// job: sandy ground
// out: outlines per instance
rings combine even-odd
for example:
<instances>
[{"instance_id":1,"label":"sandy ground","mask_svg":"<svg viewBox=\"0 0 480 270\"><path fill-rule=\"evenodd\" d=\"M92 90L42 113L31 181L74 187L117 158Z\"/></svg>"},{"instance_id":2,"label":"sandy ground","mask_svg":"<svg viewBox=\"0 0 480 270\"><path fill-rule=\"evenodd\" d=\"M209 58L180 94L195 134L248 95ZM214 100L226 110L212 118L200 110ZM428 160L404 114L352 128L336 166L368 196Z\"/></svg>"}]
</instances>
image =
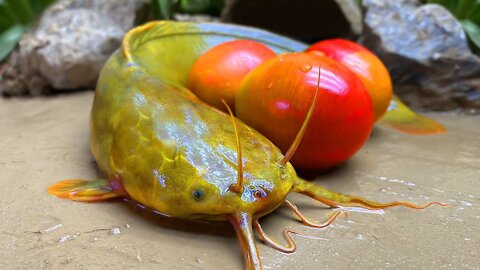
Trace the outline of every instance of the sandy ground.
<instances>
[{"instance_id":1,"label":"sandy ground","mask_svg":"<svg viewBox=\"0 0 480 270\"><path fill-rule=\"evenodd\" d=\"M79 203L59 199L47 194L46 187L58 180L66 178L96 178L97 173L88 145L88 120L93 92L47 98L0 100L0 262L0 269L243 269L240 248L229 226L172 223L122 201L99 203ZM325 229L304 228L286 209L280 209L262 220L265 230L275 238L280 240L282 229L289 228L308 233L312 237L294 236L299 248L295 254L283 254L258 242L263 264L266 269L480 269L480 117L470 117L451 114L431 114L450 129L446 135L419 137L403 135L383 127L377 127L365 148L346 164L331 173L318 177L317 182L338 191L374 198L381 201L406 200L418 203L441 201L449 203L450 207L434 207L419 211L402 208L365 212L351 210L348 218L339 218L335 224ZM304 214L317 220L324 220L332 210L323 208L319 203L300 196L291 196L290 200L298 204Z\"/></svg>"}]
</instances>

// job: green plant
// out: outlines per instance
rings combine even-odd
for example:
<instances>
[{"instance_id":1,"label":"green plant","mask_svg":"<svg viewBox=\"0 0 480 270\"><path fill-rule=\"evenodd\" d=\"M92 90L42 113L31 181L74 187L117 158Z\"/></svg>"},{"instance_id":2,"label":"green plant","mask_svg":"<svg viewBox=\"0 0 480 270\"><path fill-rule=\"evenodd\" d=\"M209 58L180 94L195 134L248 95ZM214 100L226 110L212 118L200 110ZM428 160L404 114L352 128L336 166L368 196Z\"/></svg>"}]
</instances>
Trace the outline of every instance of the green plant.
<instances>
[{"instance_id":1,"label":"green plant","mask_svg":"<svg viewBox=\"0 0 480 270\"><path fill-rule=\"evenodd\" d=\"M14 48L30 23L49 5L57 0L0 0L0 62L6 58Z\"/></svg>"},{"instance_id":2,"label":"green plant","mask_svg":"<svg viewBox=\"0 0 480 270\"><path fill-rule=\"evenodd\" d=\"M470 41L471 46L474 51L479 52L480 50L480 0L424 0L424 3L433 3L438 4L443 6L451 12L459 21L462 25L464 30L468 37Z\"/></svg>"},{"instance_id":3,"label":"green plant","mask_svg":"<svg viewBox=\"0 0 480 270\"><path fill-rule=\"evenodd\" d=\"M173 14L177 12L189 13L190 14L204 13L214 15L218 15L223 8L225 0L151 0L151 7L150 11L152 19L164 19L168 20L173 18Z\"/></svg>"}]
</instances>

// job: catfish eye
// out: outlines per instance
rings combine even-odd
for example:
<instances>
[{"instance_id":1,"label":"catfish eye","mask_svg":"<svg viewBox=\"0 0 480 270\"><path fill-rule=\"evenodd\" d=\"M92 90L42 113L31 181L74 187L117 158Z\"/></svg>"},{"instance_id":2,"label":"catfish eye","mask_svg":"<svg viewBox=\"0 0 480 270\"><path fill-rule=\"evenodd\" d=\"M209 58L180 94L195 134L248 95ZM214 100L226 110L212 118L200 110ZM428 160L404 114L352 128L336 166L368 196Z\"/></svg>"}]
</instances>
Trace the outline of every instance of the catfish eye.
<instances>
[{"instance_id":1,"label":"catfish eye","mask_svg":"<svg viewBox=\"0 0 480 270\"><path fill-rule=\"evenodd\" d=\"M193 195L194 200L199 201L203 199L204 195L204 191L197 189L192 192L192 197Z\"/></svg>"}]
</instances>

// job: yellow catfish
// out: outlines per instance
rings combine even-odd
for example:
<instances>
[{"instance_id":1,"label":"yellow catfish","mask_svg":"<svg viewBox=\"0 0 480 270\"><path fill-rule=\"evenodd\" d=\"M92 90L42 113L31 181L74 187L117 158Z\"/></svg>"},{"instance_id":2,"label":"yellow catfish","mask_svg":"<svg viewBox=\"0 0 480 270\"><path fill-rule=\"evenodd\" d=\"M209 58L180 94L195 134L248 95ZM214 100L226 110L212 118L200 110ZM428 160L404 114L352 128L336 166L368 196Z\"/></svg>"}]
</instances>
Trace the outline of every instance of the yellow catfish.
<instances>
[{"instance_id":1,"label":"yellow catfish","mask_svg":"<svg viewBox=\"0 0 480 270\"><path fill-rule=\"evenodd\" d=\"M284 252L294 252L295 246L289 235L294 231L284 232L290 246L284 247L275 243L263 232L258 220L282 205L288 206L307 226L320 227L328 225L340 212L336 213L322 225L307 220L286 197L290 192L302 193L332 207L345 206L356 206L371 209L376 209L399 205L415 208L424 208L430 205L420 206L404 202L396 202L383 204L330 191L322 187L299 178L289 160L307 125L312 108L290 151L285 155L270 141L253 129L233 117L203 103L185 87L188 71L195 59L210 47L229 40L250 38L262 42L278 52L301 51L306 47L301 43L262 31L250 28L217 24L202 24L163 22L153 22L130 31L126 36L120 49L108 61L101 73L96 91L91 118L91 148L100 169L105 178L96 180L64 180L51 186L48 193L78 201L99 201L117 197L127 197L173 218L231 222L235 229L242 248L246 269L261 269L260 257L254 241L253 229L257 230L265 242Z\"/></svg>"}]
</instances>

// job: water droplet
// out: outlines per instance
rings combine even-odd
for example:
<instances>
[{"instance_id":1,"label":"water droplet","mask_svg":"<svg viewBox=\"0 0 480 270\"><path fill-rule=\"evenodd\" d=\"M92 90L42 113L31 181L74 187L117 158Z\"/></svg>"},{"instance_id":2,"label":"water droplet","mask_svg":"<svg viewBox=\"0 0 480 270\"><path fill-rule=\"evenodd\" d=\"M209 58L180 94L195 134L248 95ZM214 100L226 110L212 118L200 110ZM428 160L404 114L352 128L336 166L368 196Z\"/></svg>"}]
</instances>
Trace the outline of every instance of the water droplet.
<instances>
[{"instance_id":1,"label":"water droplet","mask_svg":"<svg viewBox=\"0 0 480 270\"><path fill-rule=\"evenodd\" d=\"M465 206L472 206L472 203L465 201L461 201L461 204Z\"/></svg>"},{"instance_id":2,"label":"water droplet","mask_svg":"<svg viewBox=\"0 0 480 270\"><path fill-rule=\"evenodd\" d=\"M312 68L312 66L308 64L306 64L301 67L302 71L307 72L309 72Z\"/></svg>"},{"instance_id":3,"label":"water droplet","mask_svg":"<svg viewBox=\"0 0 480 270\"><path fill-rule=\"evenodd\" d=\"M273 82L270 82L268 86L266 87L269 89L273 86Z\"/></svg>"},{"instance_id":4,"label":"water droplet","mask_svg":"<svg viewBox=\"0 0 480 270\"><path fill-rule=\"evenodd\" d=\"M110 235L120 235L121 232L119 227L115 227L110 230Z\"/></svg>"},{"instance_id":5,"label":"water droplet","mask_svg":"<svg viewBox=\"0 0 480 270\"><path fill-rule=\"evenodd\" d=\"M43 233L48 233L58 229L59 228L60 228L64 225L60 223L61 224L57 224L53 226L42 231L39 232Z\"/></svg>"},{"instance_id":6,"label":"water droplet","mask_svg":"<svg viewBox=\"0 0 480 270\"><path fill-rule=\"evenodd\" d=\"M60 243L64 243L64 242L72 240L76 238L79 234L74 234L76 235L65 235L60 238L58 242Z\"/></svg>"}]
</instances>

